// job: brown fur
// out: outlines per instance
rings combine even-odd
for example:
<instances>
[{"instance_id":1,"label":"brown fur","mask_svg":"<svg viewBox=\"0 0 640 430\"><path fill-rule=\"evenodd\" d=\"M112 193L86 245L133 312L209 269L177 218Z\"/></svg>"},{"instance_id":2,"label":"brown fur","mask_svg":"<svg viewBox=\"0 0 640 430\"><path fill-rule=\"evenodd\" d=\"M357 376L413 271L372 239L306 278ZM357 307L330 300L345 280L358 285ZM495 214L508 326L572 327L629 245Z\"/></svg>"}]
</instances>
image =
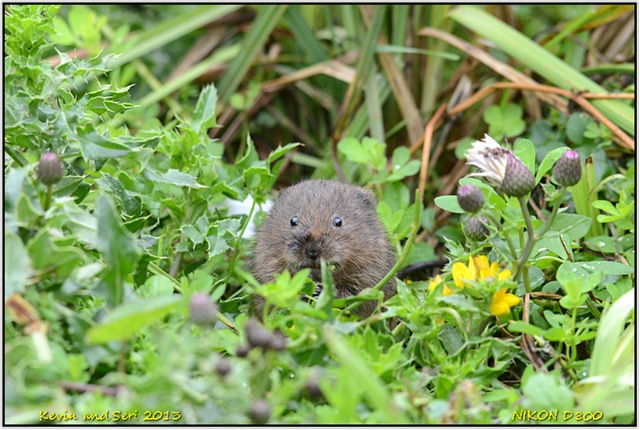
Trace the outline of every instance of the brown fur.
<instances>
[{"instance_id":1,"label":"brown fur","mask_svg":"<svg viewBox=\"0 0 640 430\"><path fill-rule=\"evenodd\" d=\"M395 263L395 254L376 212L376 199L371 191L349 184L327 180L306 180L283 190L276 200L257 235L253 258L251 263L253 275L261 284L274 280L274 275L288 269L292 274L303 268L320 268L320 256L328 263L335 265L333 276L337 298L355 295L365 288L374 287L389 271ZM355 311L361 318L369 315L375 310L375 301L362 303ZM394 278L382 288L386 299L396 294ZM254 302L255 313L261 318L265 301L260 297L255 297ZM340 217L343 226L337 227L332 224L335 217ZM298 226L291 226L290 221L293 216L298 217Z\"/></svg>"}]
</instances>

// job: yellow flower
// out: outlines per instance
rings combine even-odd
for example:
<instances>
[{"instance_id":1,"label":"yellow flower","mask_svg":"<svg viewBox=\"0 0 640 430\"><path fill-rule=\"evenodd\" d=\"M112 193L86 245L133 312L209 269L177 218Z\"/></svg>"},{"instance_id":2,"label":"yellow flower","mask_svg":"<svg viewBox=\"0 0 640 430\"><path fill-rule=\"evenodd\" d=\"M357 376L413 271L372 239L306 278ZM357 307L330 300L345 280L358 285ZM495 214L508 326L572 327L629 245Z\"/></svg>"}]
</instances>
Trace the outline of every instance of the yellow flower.
<instances>
[{"instance_id":1,"label":"yellow flower","mask_svg":"<svg viewBox=\"0 0 640 430\"><path fill-rule=\"evenodd\" d=\"M438 274L431 280L428 287L428 291L430 292L434 290L439 284L443 282L441 276ZM447 296L452 294L454 292L445 284L443 287L442 294L443 296Z\"/></svg>"},{"instance_id":2,"label":"yellow flower","mask_svg":"<svg viewBox=\"0 0 640 430\"><path fill-rule=\"evenodd\" d=\"M478 273L473 258L470 258L468 266L463 263L459 262L454 263L452 267L452 273L455 285L460 288L462 288L470 282L476 281Z\"/></svg>"},{"instance_id":3,"label":"yellow flower","mask_svg":"<svg viewBox=\"0 0 640 430\"><path fill-rule=\"evenodd\" d=\"M501 280L506 280L511 276L511 272L507 269L500 271L497 261L490 264L488 259L484 254L470 258L469 261L468 266L460 262L456 262L452 267L452 274L456 286L462 288L472 282L478 280L487 281L491 281L496 279Z\"/></svg>"},{"instance_id":4,"label":"yellow flower","mask_svg":"<svg viewBox=\"0 0 640 430\"><path fill-rule=\"evenodd\" d=\"M490 309L490 313L495 316L498 316L506 314L510 312L510 308L519 304L521 300L515 295L507 292L507 288L500 288L493 296L492 301Z\"/></svg>"}]
</instances>

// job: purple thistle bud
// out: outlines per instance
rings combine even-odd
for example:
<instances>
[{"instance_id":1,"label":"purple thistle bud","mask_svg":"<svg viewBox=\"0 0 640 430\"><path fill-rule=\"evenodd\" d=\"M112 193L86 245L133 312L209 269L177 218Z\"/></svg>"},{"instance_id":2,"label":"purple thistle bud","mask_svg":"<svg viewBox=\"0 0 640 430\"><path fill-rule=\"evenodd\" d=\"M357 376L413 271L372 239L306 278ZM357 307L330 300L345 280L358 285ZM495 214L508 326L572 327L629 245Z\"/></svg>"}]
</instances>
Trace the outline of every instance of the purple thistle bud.
<instances>
[{"instance_id":1,"label":"purple thistle bud","mask_svg":"<svg viewBox=\"0 0 640 430\"><path fill-rule=\"evenodd\" d=\"M579 182L582 175L582 168L579 153L573 150L570 150L565 152L555 164L553 170L553 177L557 183L563 186L572 186Z\"/></svg>"},{"instance_id":2,"label":"purple thistle bud","mask_svg":"<svg viewBox=\"0 0 640 430\"><path fill-rule=\"evenodd\" d=\"M482 192L478 187L470 184L466 184L461 186L458 190L457 197L458 202L460 206L464 211L472 213L476 212L481 209L484 204L485 200L484 194Z\"/></svg>"},{"instance_id":3,"label":"purple thistle bud","mask_svg":"<svg viewBox=\"0 0 640 430\"><path fill-rule=\"evenodd\" d=\"M193 322L199 325L208 325L213 324L216 320L217 307L208 294L199 292L193 294L190 300L190 317Z\"/></svg>"},{"instance_id":4,"label":"purple thistle bud","mask_svg":"<svg viewBox=\"0 0 640 430\"><path fill-rule=\"evenodd\" d=\"M509 150L506 155L506 165L505 174L501 189L506 195L514 197L523 197L533 190L535 183L535 178L533 174L525 164Z\"/></svg>"},{"instance_id":5,"label":"purple thistle bud","mask_svg":"<svg viewBox=\"0 0 640 430\"><path fill-rule=\"evenodd\" d=\"M55 153L47 152L42 155L38 165L37 174L39 180L45 185L52 185L58 182L62 179L64 171L63 170L63 166L59 158Z\"/></svg>"},{"instance_id":6,"label":"purple thistle bud","mask_svg":"<svg viewBox=\"0 0 640 430\"><path fill-rule=\"evenodd\" d=\"M487 238L490 232L487 227L488 221L485 217L481 216L475 216L470 218L469 218L464 226L464 232L466 236L475 241L481 241Z\"/></svg>"},{"instance_id":7,"label":"purple thistle bud","mask_svg":"<svg viewBox=\"0 0 640 430\"><path fill-rule=\"evenodd\" d=\"M267 423L271 414L271 410L269 405L266 400L258 399L252 404L250 409L247 414L248 416L254 424L263 424Z\"/></svg>"}]
</instances>

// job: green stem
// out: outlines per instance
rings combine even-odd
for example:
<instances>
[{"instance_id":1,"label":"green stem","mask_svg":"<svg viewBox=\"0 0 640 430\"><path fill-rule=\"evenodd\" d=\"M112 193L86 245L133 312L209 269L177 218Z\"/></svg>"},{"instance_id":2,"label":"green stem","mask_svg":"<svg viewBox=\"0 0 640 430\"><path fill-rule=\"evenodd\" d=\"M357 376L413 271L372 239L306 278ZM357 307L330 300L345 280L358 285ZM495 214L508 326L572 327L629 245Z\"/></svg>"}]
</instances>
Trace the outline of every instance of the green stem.
<instances>
[{"instance_id":1,"label":"green stem","mask_svg":"<svg viewBox=\"0 0 640 430\"><path fill-rule=\"evenodd\" d=\"M502 232L504 231L503 227L495 217L487 211L486 211L481 214L487 218L496 225L498 231ZM507 243L512 256L515 260L517 258L515 248L512 241L510 237L505 232L504 236Z\"/></svg>"},{"instance_id":2,"label":"green stem","mask_svg":"<svg viewBox=\"0 0 640 430\"><path fill-rule=\"evenodd\" d=\"M24 167L25 165L29 164L28 160L18 151L15 149L10 145L4 144L4 148L7 153L20 167Z\"/></svg>"},{"instance_id":3,"label":"green stem","mask_svg":"<svg viewBox=\"0 0 640 430\"><path fill-rule=\"evenodd\" d=\"M255 198L252 198L252 203L250 211L240 232L237 239L235 244L234 251L227 276L224 283L228 283L230 277L234 274L240 247L241 240L247 227L251 220L255 209L256 203Z\"/></svg>"},{"instance_id":4,"label":"green stem","mask_svg":"<svg viewBox=\"0 0 640 430\"><path fill-rule=\"evenodd\" d=\"M52 198L52 194L53 186L50 184L51 185L47 185L47 189L44 206L44 211L46 211L49 209L51 202Z\"/></svg>"},{"instance_id":5,"label":"green stem","mask_svg":"<svg viewBox=\"0 0 640 430\"><path fill-rule=\"evenodd\" d=\"M387 274L374 288L375 291L380 291L386 283L393 278L406 259L413 245L414 240L421 225L422 207L422 196L418 190L416 190L416 196L415 201L416 206L412 229L399 258L393 267Z\"/></svg>"},{"instance_id":6,"label":"green stem","mask_svg":"<svg viewBox=\"0 0 640 430\"><path fill-rule=\"evenodd\" d=\"M557 215L560 205L567 190L567 188L563 186L561 189L560 194L553 206L552 211L547 221L536 234L534 232L530 214L527 205L527 200L523 197L519 198L520 207L526 224L527 230L528 238L516 271L514 278L515 281L518 281L520 275L529 257L535 243L546 233L553 223Z\"/></svg>"},{"instance_id":7,"label":"green stem","mask_svg":"<svg viewBox=\"0 0 640 430\"><path fill-rule=\"evenodd\" d=\"M523 281L525 288L525 290L529 293L533 292L532 291L529 278L528 267L527 265L524 265L522 269L523 271Z\"/></svg>"}]
</instances>

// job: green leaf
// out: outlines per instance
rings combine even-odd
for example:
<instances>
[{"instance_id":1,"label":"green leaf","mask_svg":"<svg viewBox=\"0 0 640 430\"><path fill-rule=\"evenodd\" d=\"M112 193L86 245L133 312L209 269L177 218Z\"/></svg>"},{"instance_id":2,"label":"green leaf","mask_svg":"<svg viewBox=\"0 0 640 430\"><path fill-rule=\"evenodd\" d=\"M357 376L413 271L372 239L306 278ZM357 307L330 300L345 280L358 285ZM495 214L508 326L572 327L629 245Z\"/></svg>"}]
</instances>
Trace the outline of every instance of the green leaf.
<instances>
[{"instance_id":1,"label":"green leaf","mask_svg":"<svg viewBox=\"0 0 640 430\"><path fill-rule=\"evenodd\" d=\"M205 134L208 129L216 125L215 111L217 103L217 89L212 85L207 85L202 89L195 108L191 125L196 132L203 134Z\"/></svg>"},{"instance_id":2,"label":"green leaf","mask_svg":"<svg viewBox=\"0 0 640 430\"><path fill-rule=\"evenodd\" d=\"M597 93L607 93L605 89L566 63L550 52L498 18L476 6L458 6L448 15L458 22L494 43L497 47L519 61L525 66L529 67L549 81L560 87L570 91L580 90ZM594 106L626 132L633 136L635 132L635 115L633 107L619 100L593 100Z\"/></svg>"},{"instance_id":3,"label":"green leaf","mask_svg":"<svg viewBox=\"0 0 640 430\"><path fill-rule=\"evenodd\" d=\"M457 200L457 196L451 195L445 196L439 196L434 199L435 204L442 209L452 213L466 213L459 205Z\"/></svg>"},{"instance_id":4,"label":"green leaf","mask_svg":"<svg viewBox=\"0 0 640 430\"><path fill-rule=\"evenodd\" d=\"M557 148L547 153L547 154L541 162L536 175L536 185L541 180L544 175L552 169L556 162L565 152L570 149L567 147L563 147L561 148Z\"/></svg>"},{"instance_id":5,"label":"green leaf","mask_svg":"<svg viewBox=\"0 0 640 430\"><path fill-rule=\"evenodd\" d=\"M573 411L575 405L572 393L569 388L556 373L535 373L527 378L522 387L523 394L525 395L532 410L543 411L553 411L557 410L564 411Z\"/></svg>"},{"instance_id":6,"label":"green leaf","mask_svg":"<svg viewBox=\"0 0 640 430\"><path fill-rule=\"evenodd\" d=\"M139 257L139 249L136 242L123 225L112 200L105 195L101 195L96 204L96 214L98 222L97 239L96 245L106 260L109 270L100 284L100 292L106 297L109 304L113 306L121 303L124 297L124 286L125 278L131 275L134 267Z\"/></svg>"},{"instance_id":7,"label":"green leaf","mask_svg":"<svg viewBox=\"0 0 640 430\"><path fill-rule=\"evenodd\" d=\"M590 228L592 220L586 216L574 214L562 213L557 216L549 230L565 234L573 240L577 240L585 236Z\"/></svg>"},{"instance_id":8,"label":"green leaf","mask_svg":"<svg viewBox=\"0 0 640 430\"><path fill-rule=\"evenodd\" d=\"M147 168L144 172L144 176L151 181L173 185L180 187L197 188L208 188L198 183L194 177L186 173L173 169L169 169L168 172L162 174L151 168Z\"/></svg>"},{"instance_id":9,"label":"green leaf","mask_svg":"<svg viewBox=\"0 0 640 430\"><path fill-rule=\"evenodd\" d=\"M588 115L584 113L580 112L571 115L567 121L566 126L566 132L567 136L571 142L577 145L581 145L584 143L585 139L584 135L588 125L591 121Z\"/></svg>"},{"instance_id":10,"label":"green leaf","mask_svg":"<svg viewBox=\"0 0 640 430\"><path fill-rule=\"evenodd\" d=\"M114 141L111 141L100 135L97 132L93 131L82 136L78 136L81 151L84 158L89 161L99 159L115 158L124 156L130 153L131 149L125 145Z\"/></svg>"},{"instance_id":11,"label":"green leaf","mask_svg":"<svg viewBox=\"0 0 640 430\"><path fill-rule=\"evenodd\" d=\"M5 231L4 238L4 243L5 247L4 252L4 295L5 299L9 296L15 293L23 293L25 284L32 273L32 264L28 252L21 239L16 234Z\"/></svg>"},{"instance_id":12,"label":"green leaf","mask_svg":"<svg viewBox=\"0 0 640 430\"><path fill-rule=\"evenodd\" d=\"M184 303L184 297L177 295L152 297L132 301L119 306L109 313L99 325L93 327L87 332L86 341L91 344L102 344L117 340L126 340L131 338L143 328L157 322Z\"/></svg>"},{"instance_id":13,"label":"green leaf","mask_svg":"<svg viewBox=\"0 0 640 430\"><path fill-rule=\"evenodd\" d=\"M51 271L61 278L65 278L71 273L73 269L86 263L86 255L75 246L59 245L51 236L48 229L41 229L28 243L27 247L34 269Z\"/></svg>"},{"instance_id":14,"label":"green leaf","mask_svg":"<svg viewBox=\"0 0 640 430\"><path fill-rule=\"evenodd\" d=\"M302 146L302 143L296 143L291 143L284 146L280 145L270 153L267 160L268 164L272 163L292 150L297 147ZM271 174L276 174L279 173L272 170Z\"/></svg>"},{"instance_id":15,"label":"green leaf","mask_svg":"<svg viewBox=\"0 0 640 430\"><path fill-rule=\"evenodd\" d=\"M346 155L348 159L354 162L372 166L377 170L381 170L385 168L386 162L386 158L384 154L385 148L385 144L381 143L374 139L365 136L361 141L351 137L347 137L342 139L338 144L338 150Z\"/></svg>"},{"instance_id":16,"label":"green leaf","mask_svg":"<svg viewBox=\"0 0 640 430\"><path fill-rule=\"evenodd\" d=\"M121 202L125 215L133 217L139 217L141 214L142 206L140 200L126 190L124 188L118 179L114 178L107 173L103 174L104 181L98 181L109 188L116 198Z\"/></svg>"},{"instance_id":17,"label":"green leaf","mask_svg":"<svg viewBox=\"0 0 640 430\"><path fill-rule=\"evenodd\" d=\"M534 336L541 336L546 331L541 328L523 321L515 321L510 323L508 327L509 331L514 332L518 332L528 334Z\"/></svg>"},{"instance_id":18,"label":"green leaf","mask_svg":"<svg viewBox=\"0 0 640 430\"><path fill-rule=\"evenodd\" d=\"M504 137L511 137L519 135L524 131L526 124L522 118L523 110L519 105L509 103L503 106L493 105L486 109L483 115L483 119L489 126L489 133L496 141L500 141Z\"/></svg>"},{"instance_id":19,"label":"green leaf","mask_svg":"<svg viewBox=\"0 0 640 430\"><path fill-rule=\"evenodd\" d=\"M142 298L149 299L147 298L172 296L174 290L174 286L171 280L165 276L157 275L153 275L147 279L144 284L139 287L136 291L137 295Z\"/></svg>"},{"instance_id":20,"label":"green leaf","mask_svg":"<svg viewBox=\"0 0 640 430\"><path fill-rule=\"evenodd\" d=\"M518 139L514 145L514 154L528 167L531 172L535 172L535 162L536 160L535 147L532 142L528 139Z\"/></svg>"}]
</instances>

